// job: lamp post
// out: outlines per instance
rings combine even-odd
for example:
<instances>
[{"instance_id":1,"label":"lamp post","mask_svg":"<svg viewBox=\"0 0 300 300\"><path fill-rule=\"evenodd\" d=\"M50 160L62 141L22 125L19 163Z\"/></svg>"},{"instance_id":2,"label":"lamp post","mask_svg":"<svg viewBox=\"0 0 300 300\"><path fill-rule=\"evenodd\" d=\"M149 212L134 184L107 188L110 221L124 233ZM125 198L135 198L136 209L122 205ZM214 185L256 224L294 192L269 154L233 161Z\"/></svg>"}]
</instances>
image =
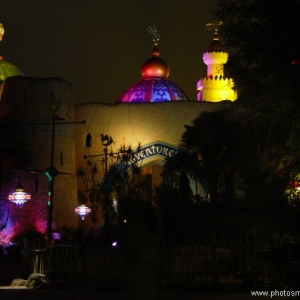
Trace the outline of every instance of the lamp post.
<instances>
[{"instance_id":1,"label":"lamp post","mask_svg":"<svg viewBox=\"0 0 300 300\"><path fill-rule=\"evenodd\" d=\"M51 122L27 124L25 125L51 125L51 144L50 161L50 165L48 169L44 170L28 170L29 172L34 173L44 173L48 178L49 186L48 190L47 205L47 225L46 232L47 244L51 246L52 238L52 225L53 217L54 183L54 179L57 175L62 174L69 174L71 173L59 172L54 166L54 162L55 140L55 131L56 125L79 124L85 125L87 121L83 120L78 122L64 122L64 119L57 117L56 113L60 110L61 104L60 100L54 97L52 93L50 94L52 95L49 108L52 113L52 120Z\"/></svg>"}]
</instances>

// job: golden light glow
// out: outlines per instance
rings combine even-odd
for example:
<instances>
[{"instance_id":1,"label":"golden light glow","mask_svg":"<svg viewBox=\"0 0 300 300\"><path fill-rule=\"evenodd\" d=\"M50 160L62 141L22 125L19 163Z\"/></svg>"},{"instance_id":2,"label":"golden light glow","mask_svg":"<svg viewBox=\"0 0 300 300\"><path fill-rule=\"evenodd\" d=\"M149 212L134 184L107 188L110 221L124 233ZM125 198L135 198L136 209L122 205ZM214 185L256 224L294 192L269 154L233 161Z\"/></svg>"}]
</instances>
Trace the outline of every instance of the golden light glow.
<instances>
[{"instance_id":1,"label":"golden light glow","mask_svg":"<svg viewBox=\"0 0 300 300\"><path fill-rule=\"evenodd\" d=\"M5 31L2 23L0 23L0 40L1 42Z\"/></svg>"}]
</instances>

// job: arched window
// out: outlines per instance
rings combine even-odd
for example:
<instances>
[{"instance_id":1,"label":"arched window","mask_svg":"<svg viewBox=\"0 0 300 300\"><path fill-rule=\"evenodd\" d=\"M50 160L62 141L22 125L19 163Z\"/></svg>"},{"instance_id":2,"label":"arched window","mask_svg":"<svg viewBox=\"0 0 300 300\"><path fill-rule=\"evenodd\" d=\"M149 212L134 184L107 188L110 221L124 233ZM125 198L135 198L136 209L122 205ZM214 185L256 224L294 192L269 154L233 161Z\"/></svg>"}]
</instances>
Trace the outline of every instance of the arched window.
<instances>
[{"instance_id":1,"label":"arched window","mask_svg":"<svg viewBox=\"0 0 300 300\"><path fill-rule=\"evenodd\" d=\"M90 133L89 132L86 136L85 143L85 147L91 147L92 145L92 137Z\"/></svg>"}]
</instances>

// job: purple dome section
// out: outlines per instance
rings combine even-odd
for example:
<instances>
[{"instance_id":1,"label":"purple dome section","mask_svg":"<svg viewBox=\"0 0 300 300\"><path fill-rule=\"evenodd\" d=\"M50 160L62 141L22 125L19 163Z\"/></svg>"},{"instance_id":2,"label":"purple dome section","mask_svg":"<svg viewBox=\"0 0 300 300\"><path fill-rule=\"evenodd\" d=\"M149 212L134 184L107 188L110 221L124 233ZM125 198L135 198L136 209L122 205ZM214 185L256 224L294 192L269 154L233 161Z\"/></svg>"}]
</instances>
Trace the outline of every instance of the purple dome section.
<instances>
[{"instance_id":1,"label":"purple dome section","mask_svg":"<svg viewBox=\"0 0 300 300\"><path fill-rule=\"evenodd\" d=\"M133 102L137 103L150 102L162 102L171 101L190 100L187 96L176 84L169 80L164 78L154 77L147 78L143 78L136 82L126 90L120 95L116 102L119 103Z\"/></svg>"}]
</instances>

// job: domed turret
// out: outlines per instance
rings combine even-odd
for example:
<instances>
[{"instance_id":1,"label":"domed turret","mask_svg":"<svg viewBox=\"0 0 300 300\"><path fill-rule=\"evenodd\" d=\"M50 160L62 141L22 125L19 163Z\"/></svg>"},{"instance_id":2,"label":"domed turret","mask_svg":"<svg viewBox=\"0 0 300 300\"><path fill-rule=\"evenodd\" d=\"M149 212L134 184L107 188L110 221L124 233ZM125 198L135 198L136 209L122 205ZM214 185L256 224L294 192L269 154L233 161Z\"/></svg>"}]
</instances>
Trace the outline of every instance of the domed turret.
<instances>
[{"instance_id":1,"label":"domed turret","mask_svg":"<svg viewBox=\"0 0 300 300\"><path fill-rule=\"evenodd\" d=\"M168 64L164 60L159 57L160 54L157 46L158 46L159 36L154 26L148 28L148 30L153 36L154 47L152 51L152 57L145 62L142 67L141 70L142 79L141 79L136 82L122 93L119 97L116 102L120 103L129 102L159 102L183 100L189 100L185 93L174 83L168 79L170 71Z\"/></svg>"},{"instance_id":2,"label":"domed turret","mask_svg":"<svg viewBox=\"0 0 300 300\"><path fill-rule=\"evenodd\" d=\"M0 54L0 83L4 81L6 78L14 76L24 76L23 72L18 68L14 65L10 63L3 60L2 61L2 57ZM0 22L0 42L1 42L5 31L3 26Z\"/></svg>"},{"instance_id":3,"label":"domed turret","mask_svg":"<svg viewBox=\"0 0 300 300\"><path fill-rule=\"evenodd\" d=\"M0 83L6 79L6 78L14 76L24 76L24 73L18 68L14 65L8 62L2 60L2 58L0 55Z\"/></svg>"}]
</instances>

